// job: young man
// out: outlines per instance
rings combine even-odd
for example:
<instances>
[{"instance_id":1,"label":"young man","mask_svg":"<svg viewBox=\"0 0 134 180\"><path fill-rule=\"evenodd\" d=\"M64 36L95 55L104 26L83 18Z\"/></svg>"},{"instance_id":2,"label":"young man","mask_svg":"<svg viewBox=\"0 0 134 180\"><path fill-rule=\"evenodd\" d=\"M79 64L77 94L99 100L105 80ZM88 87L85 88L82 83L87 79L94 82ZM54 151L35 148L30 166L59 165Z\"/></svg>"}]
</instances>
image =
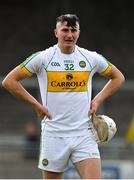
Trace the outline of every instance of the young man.
<instances>
[{"instance_id":1,"label":"young man","mask_svg":"<svg viewBox=\"0 0 134 180\"><path fill-rule=\"evenodd\" d=\"M43 51L38 52L28 57L25 61L10 72L3 81L3 85L9 92L30 104L35 110L40 118L42 118L41 149L39 161L39 168L42 169L43 179L61 179L70 159L71 160L82 179L97 179L101 178L101 168L100 155L96 141L91 129L92 125L89 119L89 114L95 113L102 102L116 91L120 87L124 80L123 74L113 65L107 61L104 57L97 53L89 51L76 45L78 39L80 34L80 26L78 16L71 14L65 14L57 18L56 25L54 32L58 42L57 44ZM31 76L35 73L37 75L42 99L42 105L31 95L27 92L19 81ZM92 81L92 77L97 72L104 77L108 78L108 82L100 92L91 101Z\"/></svg>"}]
</instances>

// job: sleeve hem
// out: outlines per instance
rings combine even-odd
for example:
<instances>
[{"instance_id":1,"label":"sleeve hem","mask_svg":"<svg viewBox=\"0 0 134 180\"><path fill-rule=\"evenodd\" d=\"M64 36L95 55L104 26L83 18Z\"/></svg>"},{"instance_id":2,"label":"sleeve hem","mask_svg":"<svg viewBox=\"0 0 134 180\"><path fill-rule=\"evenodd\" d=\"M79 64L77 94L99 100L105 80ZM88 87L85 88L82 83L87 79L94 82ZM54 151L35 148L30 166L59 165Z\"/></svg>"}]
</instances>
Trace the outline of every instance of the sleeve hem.
<instances>
[{"instance_id":1,"label":"sleeve hem","mask_svg":"<svg viewBox=\"0 0 134 180\"><path fill-rule=\"evenodd\" d=\"M107 67L106 70L100 73L102 77L103 76L106 76L112 69L112 65L111 65Z\"/></svg>"},{"instance_id":2,"label":"sleeve hem","mask_svg":"<svg viewBox=\"0 0 134 180\"><path fill-rule=\"evenodd\" d=\"M20 63L20 67L25 74L29 77L30 77L34 74L33 73L29 71L26 67L21 64Z\"/></svg>"}]
</instances>

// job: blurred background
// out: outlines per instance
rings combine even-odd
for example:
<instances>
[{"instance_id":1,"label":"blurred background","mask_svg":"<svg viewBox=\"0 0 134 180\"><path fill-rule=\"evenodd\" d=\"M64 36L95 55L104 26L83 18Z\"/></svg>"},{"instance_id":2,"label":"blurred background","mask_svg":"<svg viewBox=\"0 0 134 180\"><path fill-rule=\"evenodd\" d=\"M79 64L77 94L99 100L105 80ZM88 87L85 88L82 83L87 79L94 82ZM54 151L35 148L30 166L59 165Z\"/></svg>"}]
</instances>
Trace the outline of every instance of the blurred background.
<instances>
[{"instance_id":1,"label":"blurred background","mask_svg":"<svg viewBox=\"0 0 134 180\"><path fill-rule=\"evenodd\" d=\"M52 0L38 1L34 0L30 1L22 0L1 0L0 5L0 82L10 70L23 61L30 55L35 52L46 49L56 43L56 40L53 33L55 26L55 21L56 17L62 14L69 13L77 14L80 19L81 29L81 36L77 44L92 51L96 51L101 54L120 69L123 73L125 75L126 81L117 93L104 102L97 113L108 115L113 118L117 125L118 130L115 136L110 142L110 143L100 147L100 149L102 160L102 177L108 179L129 179L134 178L133 168L134 170L134 74L133 70L134 66L134 34L133 36L134 28L134 12L133 10L134 6L133 1L121 0L114 0L110 1L104 0L99 1L95 0L81 0L77 1L73 0ZM1 83L0 84L0 169L0 178L10 179L18 178L37 179L41 178L40 170L37 168L39 152L40 126L40 122L32 108L25 103L15 98L2 88ZM38 87L38 83L35 77L22 82L26 89L36 98L40 100L40 95ZM105 82L96 75L94 78L93 96L103 87ZM65 173L65 178L79 178L71 164L70 167Z\"/></svg>"}]
</instances>

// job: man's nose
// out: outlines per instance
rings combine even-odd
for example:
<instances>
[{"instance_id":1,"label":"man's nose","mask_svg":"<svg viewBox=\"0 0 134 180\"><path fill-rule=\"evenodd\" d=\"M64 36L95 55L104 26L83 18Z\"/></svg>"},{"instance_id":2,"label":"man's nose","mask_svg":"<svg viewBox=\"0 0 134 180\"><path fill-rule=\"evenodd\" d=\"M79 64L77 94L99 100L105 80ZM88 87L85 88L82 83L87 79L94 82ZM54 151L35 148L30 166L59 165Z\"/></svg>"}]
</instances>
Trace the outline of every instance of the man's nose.
<instances>
[{"instance_id":1,"label":"man's nose","mask_svg":"<svg viewBox=\"0 0 134 180\"><path fill-rule=\"evenodd\" d=\"M69 30L68 33L68 37L72 37L73 34L71 30Z\"/></svg>"}]
</instances>

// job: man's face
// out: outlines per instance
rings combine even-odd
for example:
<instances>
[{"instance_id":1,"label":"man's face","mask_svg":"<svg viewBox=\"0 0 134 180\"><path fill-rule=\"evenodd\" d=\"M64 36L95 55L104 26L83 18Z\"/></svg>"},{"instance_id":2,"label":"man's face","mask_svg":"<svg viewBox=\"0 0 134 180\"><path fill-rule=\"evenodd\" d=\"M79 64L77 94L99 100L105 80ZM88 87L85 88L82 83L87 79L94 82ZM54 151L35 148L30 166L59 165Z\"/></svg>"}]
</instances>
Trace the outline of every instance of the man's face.
<instances>
[{"instance_id":1,"label":"man's face","mask_svg":"<svg viewBox=\"0 0 134 180\"><path fill-rule=\"evenodd\" d=\"M80 32L79 28L79 24L77 23L75 27L72 27L67 25L67 21L66 21L62 23L61 22L57 23L57 25L55 31L55 35L58 39L58 44L59 42L60 47L66 48L67 47L74 47L74 46L76 43L79 37Z\"/></svg>"}]
</instances>

